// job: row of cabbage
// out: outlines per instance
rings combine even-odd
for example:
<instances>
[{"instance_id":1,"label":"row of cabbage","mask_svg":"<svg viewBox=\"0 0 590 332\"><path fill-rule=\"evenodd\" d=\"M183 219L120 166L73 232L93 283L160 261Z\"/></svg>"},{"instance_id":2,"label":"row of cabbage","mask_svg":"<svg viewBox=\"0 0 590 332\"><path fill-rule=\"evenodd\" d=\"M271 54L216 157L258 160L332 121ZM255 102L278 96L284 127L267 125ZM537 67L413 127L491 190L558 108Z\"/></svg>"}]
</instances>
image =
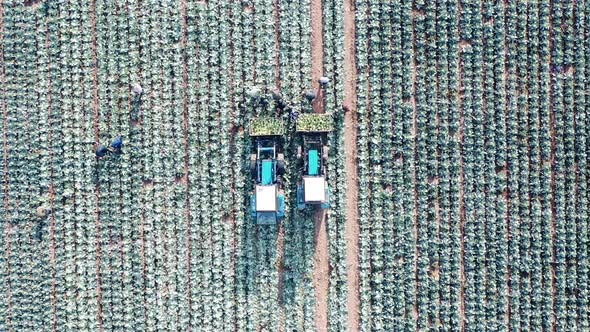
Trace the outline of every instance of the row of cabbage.
<instances>
[{"instance_id":1,"label":"row of cabbage","mask_svg":"<svg viewBox=\"0 0 590 332\"><path fill-rule=\"evenodd\" d=\"M264 113L268 110L260 109L247 98L248 89L257 86L261 87L270 86L274 81L274 65L275 53L273 3L269 1L249 1L242 3L232 3L232 83L232 117L235 135L232 140L236 149L235 172L238 176L237 182L234 186L235 192L236 229L235 247L236 253L235 270L237 310L236 325L237 330L277 329L280 321L279 298L279 279L277 262L280 256L277 247L277 226L257 227L249 212L249 195L252 189L251 177L242 167L249 156L252 147L248 132L248 122L260 112Z\"/></svg>"},{"instance_id":2,"label":"row of cabbage","mask_svg":"<svg viewBox=\"0 0 590 332\"><path fill-rule=\"evenodd\" d=\"M133 312L134 325L146 330L176 330L199 325L201 319L210 319L220 311L219 301L208 300L214 311L205 312L193 311L198 315L196 320L189 309L193 300L203 300L189 293L189 283L194 281L188 272L194 269L188 260L190 242L196 234L204 251L213 244L203 238L210 238L209 227L194 221L187 213L189 192L197 186L198 175L188 182L186 156L190 150L190 137L186 131L187 114L186 109L183 70L183 45L181 41L185 27L181 25L184 9L171 3L161 2L156 5L146 6L131 3L115 8L104 7L104 21L101 27L109 27L107 21L112 13L127 15L131 18L129 28L118 26L114 30L129 44L118 49L124 53L126 49L138 50L130 54L133 60L113 54L122 66L133 61L135 74L119 82L120 86L126 87L125 94L129 91L129 83L140 82L144 89L141 99L133 98L131 103L138 103L137 123L131 122L127 113L136 105L126 107L123 121L131 126L129 153L133 159L131 164L120 164L121 169L128 168L134 163L139 163L133 193L140 211L137 218L130 219L135 231L139 233L139 242L126 253L121 257L140 255L138 279L138 289L131 288L138 298L130 297L137 302L122 310L128 310L136 306ZM216 272L210 264L210 257L204 255L203 260L211 270L202 273L210 279ZM105 304L114 310L110 317L115 317L114 300L118 300L115 295ZM107 201L116 201L117 191ZM218 190L210 189L212 195L220 195ZM106 317L103 310L101 318L104 326ZM113 288L106 291L111 294L119 290ZM219 185L220 179L216 178L212 185ZM208 288L204 287L204 296L209 295ZM206 122L199 124L207 130L208 126ZM110 41L112 35L108 34L104 40ZM201 258L200 251L191 254ZM205 199L197 208L207 203ZM213 241L220 240L212 236Z\"/></svg>"},{"instance_id":3,"label":"row of cabbage","mask_svg":"<svg viewBox=\"0 0 590 332\"><path fill-rule=\"evenodd\" d=\"M360 322L362 330L377 330L442 328L546 330L582 330L588 328L588 204L587 181L588 141L585 84L588 13L583 3L496 3L431 1L401 2L356 1L356 15L359 174L360 274Z\"/></svg>"},{"instance_id":4,"label":"row of cabbage","mask_svg":"<svg viewBox=\"0 0 590 332\"><path fill-rule=\"evenodd\" d=\"M296 158L299 139L293 136L293 125L291 123L283 140L286 163L286 175L284 183L287 214L281 225L282 236L281 279L282 327L285 331L296 330L314 330L314 314L315 302L312 278L313 274L314 234L314 219L311 211L297 211L295 186L300 169ZM284 98L298 110L302 112L309 111L309 106L302 98L303 92L309 89L312 83L311 70L311 25L310 0L278 2L278 81L269 83L278 84Z\"/></svg>"},{"instance_id":5,"label":"row of cabbage","mask_svg":"<svg viewBox=\"0 0 590 332\"><path fill-rule=\"evenodd\" d=\"M52 119L42 113L29 114L28 109L48 105L43 98L47 85L47 57L46 50L38 50L37 45L46 43L44 39L37 36L37 22L42 20L42 15L33 11L23 15L25 11L19 3L9 1L4 4L3 16L2 53L2 136L4 144L2 163L3 175L2 206L0 210L3 220L0 230L3 236L3 250L0 260L0 289L3 299L0 303L0 329L4 330L13 327L20 330L34 330L49 323L51 318L50 294L44 291L50 287L50 273L47 236L48 221L44 208L37 210L37 207L44 206L48 199L49 178L48 161L48 126ZM38 255L42 251L46 255ZM42 85L36 90L38 84Z\"/></svg>"},{"instance_id":6,"label":"row of cabbage","mask_svg":"<svg viewBox=\"0 0 590 332\"><path fill-rule=\"evenodd\" d=\"M324 105L326 112L332 113L335 126L328 138L329 146L328 177L332 202L327 217L328 243L328 252L330 272L329 279L327 319L329 331L343 331L348 329L348 315L347 300L348 294L346 278L347 266L346 262L345 211L346 194L344 164L346 154L344 144L344 116L343 112L344 88L344 52L343 48L344 40L344 5L342 1L328 0L322 0L322 17L323 29L322 33L323 51L323 75L329 78L331 83L325 90Z\"/></svg>"}]
</instances>

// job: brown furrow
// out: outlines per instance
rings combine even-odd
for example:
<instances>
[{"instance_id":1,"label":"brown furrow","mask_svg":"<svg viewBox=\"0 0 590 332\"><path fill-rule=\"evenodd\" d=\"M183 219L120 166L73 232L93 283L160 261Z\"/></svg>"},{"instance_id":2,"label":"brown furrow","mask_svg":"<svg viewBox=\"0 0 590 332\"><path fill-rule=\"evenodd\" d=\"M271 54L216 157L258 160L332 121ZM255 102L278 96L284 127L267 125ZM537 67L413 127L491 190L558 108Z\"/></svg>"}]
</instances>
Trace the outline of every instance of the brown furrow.
<instances>
[{"instance_id":1,"label":"brown furrow","mask_svg":"<svg viewBox=\"0 0 590 332\"><path fill-rule=\"evenodd\" d=\"M503 73L502 77L503 79L502 89L504 89L504 104L503 104L505 116L505 123L507 129L508 127L507 119L508 101L509 95L507 85L508 76L507 65L508 44L507 37L507 14L504 17L504 50ZM506 302L505 313L506 325L510 327L510 294L511 290L510 285L510 270L507 266L506 283ZM505 238L506 236L506 243L508 246L510 235L509 230L510 202L508 192L506 190L507 194L502 197L506 202L506 210L504 214L504 227L506 231ZM506 172L508 172L508 158L506 155L505 164ZM508 176L506 176L506 188L509 190ZM508 254L507 259L507 265L510 265L510 257ZM506 10L506 2L502 5L505 12ZM505 140L507 140L508 135L506 134ZM460 265L463 269L463 264Z\"/></svg>"},{"instance_id":2,"label":"brown furrow","mask_svg":"<svg viewBox=\"0 0 590 332\"><path fill-rule=\"evenodd\" d=\"M283 270L284 242L284 229L282 223L277 224L277 259L276 257L278 275L277 288L279 306L280 310L278 319L279 323L279 332L283 332L284 330L285 312L283 304L283 284L284 274ZM280 63L279 55L280 49L280 17L279 12L280 8L279 4L279 0L273 0L274 37L274 45L275 55L274 60L275 88L281 92ZM235 246L235 239L234 242L234 254L238 250ZM230 85L233 89L233 80ZM230 64L234 62L231 60ZM233 51L233 47L230 49ZM233 52L229 55L233 55ZM235 265L235 259L234 261L234 267Z\"/></svg>"},{"instance_id":3,"label":"brown furrow","mask_svg":"<svg viewBox=\"0 0 590 332\"><path fill-rule=\"evenodd\" d=\"M280 90L281 85L280 76L280 63L279 59L280 41L280 32L279 25L280 27L279 14L279 0L273 0L273 7L274 29L274 52L275 56L273 60L274 60L274 67L275 83L276 87ZM231 44L231 37L230 42ZM230 63L231 65L231 60Z\"/></svg>"},{"instance_id":4,"label":"brown furrow","mask_svg":"<svg viewBox=\"0 0 590 332\"><path fill-rule=\"evenodd\" d=\"M97 43L96 20L96 5L95 0L90 0L90 12L92 41L92 49L91 47L93 62L92 78L93 84L93 98L92 107L94 115L94 127L95 141L98 142L99 138L99 130L98 121L99 117L98 108L98 90L97 71L98 67L97 54ZM95 188L95 240L95 260L96 286L95 286L97 301L97 312L98 330L102 332L102 318L101 295L100 261L100 240L99 236L100 232L99 207L99 185L97 181Z\"/></svg>"},{"instance_id":5,"label":"brown furrow","mask_svg":"<svg viewBox=\"0 0 590 332\"><path fill-rule=\"evenodd\" d=\"M188 307L191 308L190 287L190 238L189 234L190 226L190 214L189 191L190 181L188 167L189 154L188 133L188 76L187 67L186 44L187 27L186 10L186 0L181 0L180 4L182 35L181 33L182 56L183 61L182 68L182 87L184 92L182 101L183 107L183 122L184 166L185 188L184 207L185 225L186 232L185 230L186 271L186 294ZM190 324L186 327L188 332Z\"/></svg>"},{"instance_id":6,"label":"brown furrow","mask_svg":"<svg viewBox=\"0 0 590 332\"><path fill-rule=\"evenodd\" d=\"M327 331L328 323L328 290L329 284L328 237L326 225L326 214L323 210L316 208L313 213L312 218L314 222L315 234L314 238L315 240L313 274L312 272L315 299L314 316L315 326L318 331ZM311 64L312 86L317 92L317 96L312 104L314 113L323 113L323 90L319 86L318 79L322 76L323 68L323 37L322 14L322 0L310 0L311 26Z\"/></svg>"},{"instance_id":7,"label":"brown furrow","mask_svg":"<svg viewBox=\"0 0 590 332\"><path fill-rule=\"evenodd\" d=\"M460 327L463 331L465 327L465 277L464 262L465 258L464 243L465 232L464 231L465 216L464 197L464 179L463 156L463 135L464 115L462 107L462 93L458 93L457 107L459 111L459 124L457 133L459 142L459 200L458 204L459 208L460 247L459 268L460 266L460 280L459 301L460 305L459 309ZM458 55L458 62L457 83L460 91L462 91L462 63L460 54ZM461 26L460 22L461 10L461 5L458 1L457 6L457 24L458 30L457 32L460 36ZM458 47L458 51L460 51L461 47Z\"/></svg>"},{"instance_id":8,"label":"brown furrow","mask_svg":"<svg viewBox=\"0 0 590 332\"><path fill-rule=\"evenodd\" d=\"M346 153L345 160L346 186L346 210L345 227L347 274L347 293L348 331L357 331L359 327L359 287L358 254L359 228L358 221L358 206L357 202L358 196L357 168L356 125L356 84L355 43L355 13L354 0L345 0L344 5L344 95L343 108L345 112L344 121L344 145L349 148Z\"/></svg>"},{"instance_id":9,"label":"brown furrow","mask_svg":"<svg viewBox=\"0 0 590 332\"><path fill-rule=\"evenodd\" d=\"M551 262L555 262L556 253L555 252L555 221L556 217L555 202L555 169L554 165L555 159L555 113L553 107L554 103L553 88L554 90L553 79L549 79L548 82L547 90L550 108L550 119L549 123L550 137L550 161L551 165L550 174L550 188L549 190L551 211L550 224L550 230L551 244L553 245L553 249L551 252ZM548 39L548 49L552 50L553 46L554 25L553 20L554 20L553 13L554 0L550 0ZM552 305L553 313L555 308L556 295L556 268L554 264L550 264L551 275ZM556 320L554 316L552 321L553 325L551 328L551 332L556 332ZM552 57L552 52L548 52L548 64L551 65L553 60Z\"/></svg>"},{"instance_id":10,"label":"brown furrow","mask_svg":"<svg viewBox=\"0 0 590 332\"><path fill-rule=\"evenodd\" d=\"M411 132L412 134L413 164L411 177L413 181L413 196L412 223L412 233L414 237L414 262L413 266L414 282L414 289L413 318L417 321L419 317L418 306L417 306L419 290L418 266L417 261L420 254L419 249L419 239L417 211L418 207L418 196L416 176L417 160L418 160L417 151L417 112L416 97L417 74L416 51L416 24L414 18L417 12L413 12L412 15L411 49L412 47L411 72L412 90L410 100L412 108L412 125Z\"/></svg>"},{"instance_id":11,"label":"brown furrow","mask_svg":"<svg viewBox=\"0 0 590 332\"><path fill-rule=\"evenodd\" d=\"M53 155L52 148L53 132L50 128L48 131L48 140L49 152L48 150L49 165L48 169L49 175L49 186L48 190L49 194L49 202L50 212L49 216L50 220L49 238L50 242L49 252L49 256L51 267L51 293L52 319L51 328L53 332L56 331L57 318L56 295L56 268L55 245L55 230L54 201L53 170ZM48 118L51 122L52 111L51 74L51 57L48 55L47 70L47 84L48 114ZM46 35L45 38L45 49L49 55L49 33L48 20L46 17L45 24Z\"/></svg>"}]
</instances>

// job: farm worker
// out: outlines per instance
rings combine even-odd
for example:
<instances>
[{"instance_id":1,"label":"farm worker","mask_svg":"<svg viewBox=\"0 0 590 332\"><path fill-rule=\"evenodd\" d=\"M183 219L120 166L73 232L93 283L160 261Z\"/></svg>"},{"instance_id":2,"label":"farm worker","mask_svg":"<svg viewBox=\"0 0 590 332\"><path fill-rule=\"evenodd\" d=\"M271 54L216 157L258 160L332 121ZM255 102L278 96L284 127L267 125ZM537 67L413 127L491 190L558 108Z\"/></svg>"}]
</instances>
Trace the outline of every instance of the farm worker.
<instances>
[{"instance_id":1,"label":"farm worker","mask_svg":"<svg viewBox=\"0 0 590 332\"><path fill-rule=\"evenodd\" d=\"M247 94L249 98L254 99L259 99L261 96L261 90L259 87L255 86L252 87L246 91L246 95Z\"/></svg>"},{"instance_id":2,"label":"farm worker","mask_svg":"<svg viewBox=\"0 0 590 332\"><path fill-rule=\"evenodd\" d=\"M305 98L311 103L316 97L316 95L314 91L312 90L308 90L305 94Z\"/></svg>"},{"instance_id":3,"label":"farm worker","mask_svg":"<svg viewBox=\"0 0 590 332\"><path fill-rule=\"evenodd\" d=\"M118 150L121 148L122 144L122 137L119 133L111 143L110 147L114 150Z\"/></svg>"},{"instance_id":4,"label":"farm worker","mask_svg":"<svg viewBox=\"0 0 590 332\"><path fill-rule=\"evenodd\" d=\"M278 88L274 88L271 92L272 97L275 102L277 107L282 110L286 108L287 106L287 104L283 98L281 93L279 89Z\"/></svg>"},{"instance_id":5,"label":"farm worker","mask_svg":"<svg viewBox=\"0 0 590 332\"><path fill-rule=\"evenodd\" d=\"M143 91L143 89L140 84L136 83L132 86L132 90L135 95L141 95Z\"/></svg>"},{"instance_id":6,"label":"farm worker","mask_svg":"<svg viewBox=\"0 0 590 332\"><path fill-rule=\"evenodd\" d=\"M36 212L37 216L40 218L46 217L49 213L50 212L50 208L44 205L40 205L42 206L37 207Z\"/></svg>"},{"instance_id":7,"label":"farm worker","mask_svg":"<svg viewBox=\"0 0 590 332\"><path fill-rule=\"evenodd\" d=\"M96 155L99 159L100 158L104 156L108 153L110 152L112 153L117 152L121 149L122 145L122 135L118 134L113 140L108 147L102 144L99 145L96 150Z\"/></svg>"},{"instance_id":8,"label":"farm worker","mask_svg":"<svg viewBox=\"0 0 590 332\"><path fill-rule=\"evenodd\" d=\"M46 224L46 222L42 220L43 221L38 222L36 226L35 235L35 239L39 241L42 241L43 237L43 229Z\"/></svg>"},{"instance_id":9,"label":"farm worker","mask_svg":"<svg viewBox=\"0 0 590 332\"><path fill-rule=\"evenodd\" d=\"M107 147L101 144L97 147L96 152L96 157L100 158L104 156L108 153L108 151Z\"/></svg>"},{"instance_id":10,"label":"farm worker","mask_svg":"<svg viewBox=\"0 0 590 332\"><path fill-rule=\"evenodd\" d=\"M318 81L321 87L324 88L326 87L329 82L329 78L324 76L322 77L321 77Z\"/></svg>"},{"instance_id":11,"label":"farm worker","mask_svg":"<svg viewBox=\"0 0 590 332\"><path fill-rule=\"evenodd\" d=\"M271 92L272 98L276 101L278 102L282 100L282 95L280 89L275 87Z\"/></svg>"}]
</instances>

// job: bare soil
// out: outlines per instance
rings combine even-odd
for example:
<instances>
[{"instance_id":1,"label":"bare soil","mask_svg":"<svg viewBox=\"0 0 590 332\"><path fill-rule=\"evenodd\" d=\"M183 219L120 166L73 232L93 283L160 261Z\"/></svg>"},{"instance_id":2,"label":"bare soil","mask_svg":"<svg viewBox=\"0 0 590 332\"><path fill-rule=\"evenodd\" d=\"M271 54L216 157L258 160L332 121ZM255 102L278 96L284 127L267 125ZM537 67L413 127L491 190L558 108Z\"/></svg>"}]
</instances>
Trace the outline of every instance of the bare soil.
<instances>
[{"instance_id":1,"label":"bare soil","mask_svg":"<svg viewBox=\"0 0 590 332\"><path fill-rule=\"evenodd\" d=\"M323 95L322 91L319 87L318 79L323 75L323 43L322 10L322 0L311 0L311 64L312 88L316 93L316 98L312 103L312 108L315 113L323 113Z\"/></svg>"},{"instance_id":2,"label":"bare soil","mask_svg":"<svg viewBox=\"0 0 590 332\"><path fill-rule=\"evenodd\" d=\"M49 185L48 192L50 208L49 221L50 219L49 228L49 237L50 241L49 250L49 259L51 267L51 274L52 278L51 283L51 296L50 296L52 308L51 329L52 331L56 331L56 322L57 318L56 311L56 292L55 267L56 263L55 250L55 232L54 203L53 169L53 154L50 148L48 152L49 158ZM52 97L50 92L47 96L48 104L48 112L50 118L51 116L51 111ZM49 146L53 146L51 144L54 135L50 129L48 133ZM47 77L47 82L46 91L51 91L51 77ZM46 34L45 39L45 48L49 50L49 34ZM50 61L47 62L47 70L49 71L51 66ZM45 29L48 30L48 21L45 19ZM4 84L4 77L2 74L2 84ZM2 20L2 16L0 16L0 21ZM0 34L4 35L2 30ZM7 170L5 170L5 174L7 174ZM5 109L4 105L3 103L3 109ZM6 165L6 159L4 165Z\"/></svg>"},{"instance_id":3,"label":"bare soil","mask_svg":"<svg viewBox=\"0 0 590 332\"><path fill-rule=\"evenodd\" d=\"M280 89L281 85L280 74L280 69L279 52L280 46L279 11L279 5L278 0L274 0L273 3L274 32L274 51L275 49L274 64L275 86ZM230 81L230 86L234 86L233 85ZM234 38L230 38L230 42ZM231 46L230 49L234 49Z\"/></svg>"},{"instance_id":4,"label":"bare soil","mask_svg":"<svg viewBox=\"0 0 590 332\"><path fill-rule=\"evenodd\" d=\"M99 135L98 118L99 120L98 103L98 92L97 69L98 64L97 59L97 44L96 21L96 4L94 0L91 0L90 5L91 10L90 15L91 22L92 27L91 31L92 35L92 46L93 62L92 79L93 83L92 87L93 93L93 99L92 106L94 117L94 127L95 141L98 141ZM100 200L99 193L99 185L97 184L95 188L95 197L96 201L95 210L95 227L96 233L95 244L95 271L97 278L95 287L97 299L97 310L98 330L102 332L102 322L101 289L100 266L100 228L99 211L98 209Z\"/></svg>"},{"instance_id":5,"label":"bare soil","mask_svg":"<svg viewBox=\"0 0 590 332\"><path fill-rule=\"evenodd\" d=\"M191 305L190 258L190 238L189 234L190 226L189 186L188 167L188 153L189 149L188 138L188 100L187 93L184 93L182 102L183 112L183 122L184 166L185 202L185 209L184 213L186 230L185 237L185 249L186 253L185 257L186 285L186 296L188 305ZM182 23L181 21L182 30L181 43L183 51L182 82L184 91L188 91L188 77L186 55L186 39L187 31L186 8L186 0L181 0ZM230 93L232 93L232 69L230 66ZM230 47L230 60L232 55ZM235 243L233 243L234 251L235 253ZM235 265L234 260L231 264ZM232 106L230 99L230 107Z\"/></svg>"},{"instance_id":6,"label":"bare soil","mask_svg":"<svg viewBox=\"0 0 590 332\"><path fill-rule=\"evenodd\" d=\"M31 7L36 8L38 5L40 1L41 0L26 0L22 3L27 7Z\"/></svg>"},{"instance_id":7,"label":"bare soil","mask_svg":"<svg viewBox=\"0 0 590 332\"><path fill-rule=\"evenodd\" d=\"M325 219L326 215L325 210L317 209L313 213L314 228L315 230L314 234L315 244L314 259L313 280L315 300L315 325L317 331L327 331L327 324L329 273L328 237L326 223Z\"/></svg>"},{"instance_id":8,"label":"bare soil","mask_svg":"<svg viewBox=\"0 0 590 332\"><path fill-rule=\"evenodd\" d=\"M464 225L465 221L464 192L465 188L464 179L463 150L463 133L464 115L463 111L460 111L459 118L460 123L458 131L460 146L459 171L459 206L460 232L461 236L460 241L460 286L460 302L459 315L461 319L461 330L464 330L465 319L465 279L464 260L465 256L464 245ZM461 58L459 59L458 68L458 85L461 91L463 90L462 75L463 71ZM458 100L458 109L462 110L463 95L459 93ZM461 49L471 44L467 41L461 40L459 45L460 50ZM457 12L461 14L461 5L459 2ZM459 30L460 32L460 24L458 24Z\"/></svg>"},{"instance_id":9,"label":"bare soil","mask_svg":"<svg viewBox=\"0 0 590 332\"><path fill-rule=\"evenodd\" d=\"M346 204L345 235L347 245L346 250L347 272L347 295L348 327L349 331L357 331L359 327L358 258L358 242L359 232L357 208L357 194L358 190L356 160L357 159L356 136L356 77L355 54L355 23L354 0L345 0L344 5L344 99L343 107L345 112L345 132L344 143L347 148L345 165L347 193Z\"/></svg>"},{"instance_id":10,"label":"bare soil","mask_svg":"<svg viewBox=\"0 0 590 332\"><path fill-rule=\"evenodd\" d=\"M283 267L284 245L284 232L283 225L279 222L277 232L277 252L276 263L278 274L278 279L277 283L279 304L281 309L279 313L279 332L284 332L285 313L283 303L284 265ZM273 7L274 31L274 45L275 53L274 62L275 86L280 92L281 87L280 66L279 54L280 46L280 36L279 5L279 0L273 0ZM229 83L233 87L233 81Z\"/></svg>"},{"instance_id":11,"label":"bare soil","mask_svg":"<svg viewBox=\"0 0 590 332\"><path fill-rule=\"evenodd\" d=\"M415 26L412 29L412 37L413 59L411 65L412 79L412 95L409 100L412 106L412 127L411 131L414 138L413 143L413 150L417 152L417 142L415 138L417 137L417 106L415 97L416 95L417 70L416 59L416 43ZM414 247L414 256L416 260L420 254L419 249L418 226L417 214L418 198L418 193L416 185L416 168L412 167L412 178L414 183L413 198L414 199L412 212L413 228L413 235L415 240ZM416 263L413 266L413 272L415 277L414 290L415 294L418 294L418 267ZM412 307L412 312L413 318L417 320L420 313L419 313L416 299L414 299L414 303ZM413 16L421 16L420 12L413 11Z\"/></svg>"},{"instance_id":12,"label":"bare soil","mask_svg":"<svg viewBox=\"0 0 590 332\"><path fill-rule=\"evenodd\" d=\"M313 213L315 247L314 254L314 264L312 278L314 289L315 301L314 316L316 331L327 331L328 323L327 319L328 305L329 269L328 237L326 223L326 213L322 210L316 209ZM325 111L323 107L323 95L322 91L319 87L318 79L323 75L323 39L322 16L322 0L312 0L310 9L311 15L311 64L312 86L317 93L317 97L312 104L314 113L322 113Z\"/></svg>"}]
</instances>

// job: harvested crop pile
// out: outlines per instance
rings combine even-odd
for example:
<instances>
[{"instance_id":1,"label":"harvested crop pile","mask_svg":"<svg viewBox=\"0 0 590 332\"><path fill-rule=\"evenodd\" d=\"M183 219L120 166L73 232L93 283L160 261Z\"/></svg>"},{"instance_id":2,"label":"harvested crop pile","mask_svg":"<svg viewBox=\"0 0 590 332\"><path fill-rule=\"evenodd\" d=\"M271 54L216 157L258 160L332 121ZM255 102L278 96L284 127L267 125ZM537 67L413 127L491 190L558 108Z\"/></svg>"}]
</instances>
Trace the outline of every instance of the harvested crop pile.
<instances>
[{"instance_id":1,"label":"harvested crop pile","mask_svg":"<svg viewBox=\"0 0 590 332\"><path fill-rule=\"evenodd\" d=\"M272 117L258 117L250 122L250 136L283 135L285 131L284 129L282 120L278 118Z\"/></svg>"},{"instance_id":2,"label":"harvested crop pile","mask_svg":"<svg viewBox=\"0 0 590 332\"><path fill-rule=\"evenodd\" d=\"M311 131L323 132L332 131L333 127L331 115L325 114L306 113L298 116L296 122L296 131L313 132Z\"/></svg>"}]
</instances>

